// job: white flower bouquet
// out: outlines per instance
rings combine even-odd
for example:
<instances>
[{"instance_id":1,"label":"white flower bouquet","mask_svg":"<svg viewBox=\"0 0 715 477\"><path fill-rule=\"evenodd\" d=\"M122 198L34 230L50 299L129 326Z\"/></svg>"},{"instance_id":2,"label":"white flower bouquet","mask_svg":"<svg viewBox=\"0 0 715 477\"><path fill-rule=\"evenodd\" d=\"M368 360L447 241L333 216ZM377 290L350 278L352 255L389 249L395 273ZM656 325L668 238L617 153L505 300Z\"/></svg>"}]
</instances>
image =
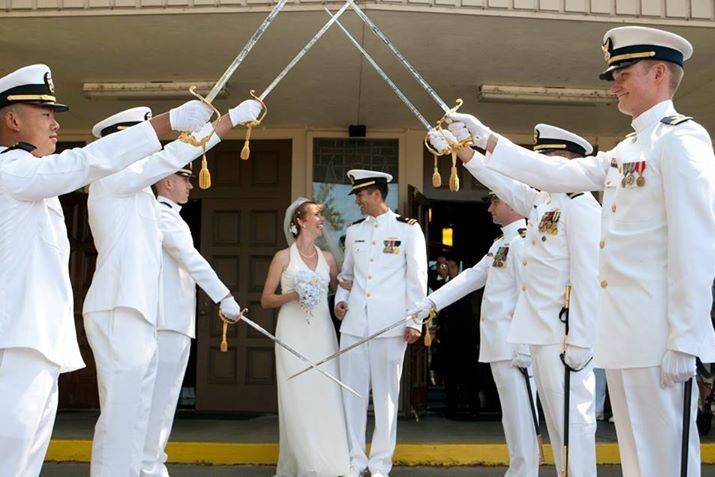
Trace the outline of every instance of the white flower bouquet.
<instances>
[{"instance_id":1,"label":"white flower bouquet","mask_svg":"<svg viewBox=\"0 0 715 477\"><path fill-rule=\"evenodd\" d=\"M312 310L326 297L327 285L316 273L308 270L301 270L294 276L294 287L299 296L299 303L307 315L306 319L310 324L310 317L312 317Z\"/></svg>"}]
</instances>

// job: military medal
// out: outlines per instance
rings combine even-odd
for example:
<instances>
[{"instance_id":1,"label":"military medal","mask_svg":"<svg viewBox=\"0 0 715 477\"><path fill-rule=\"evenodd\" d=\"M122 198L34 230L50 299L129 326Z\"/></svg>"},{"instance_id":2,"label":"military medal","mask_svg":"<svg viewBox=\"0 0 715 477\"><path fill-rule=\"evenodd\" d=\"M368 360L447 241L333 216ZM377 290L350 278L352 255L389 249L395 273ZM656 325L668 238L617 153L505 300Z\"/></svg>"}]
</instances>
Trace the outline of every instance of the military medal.
<instances>
[{"instance_id":1,"label":"military medal","mask_svg":"<svg viewBox=\"0 0 715 477\"><path fill-rule=\"evenodd\" d=\"M634 181L634 177L633 177L632 173L628 172L630 173L626 176L626 184L630 186L631 185L632 185Z\"/></svg>"},{"instance_id":2,"label":"military medal","mask_svg":"<svg viewBox=\"0 0 715 477\"><path fill-rule=\"evenodd\" d=\"M642 187L645 185L644 170L645 172L646 162L644 161L640 161L634 164L635 168L636 173L637 172L638 176L636 180L636 183L638 187Z\"/></svg>"},{"instance_id":3,"label":"military medal","mask_svg":"<svg viewBox=\"0 0 715 477\"><path fill-rule=\"evenodd\" d=\"M384 241L384 245L383 252L385 254L390 254L397 255L399 252L399 246L401 245L401 241L394 237L391 237Z\"/></svg>"},{"instance_id":4,"label":"military medal","mask_svg":"<svg viewBox=\"0 0 715 477\"><path fill-rule=\"evenodd\" d=\"M508 254L509 248L508 246L499 247L494 256L494 259L492 265L495 267L499 268L503 267L506 260Z\"/></svg>"},{"instance_id":5,"label":"military medal","mask_svg":"<svg viewBox=\"0 0 715 477\"><path fill-rule=\"evenodd\" d=\"M548 212L543 215L540 221L538 229L540 233L547 233L555 236L558 232L558 228L557 223L560 217L560 210L554 210Z\"/></svg>"}]
</instances>

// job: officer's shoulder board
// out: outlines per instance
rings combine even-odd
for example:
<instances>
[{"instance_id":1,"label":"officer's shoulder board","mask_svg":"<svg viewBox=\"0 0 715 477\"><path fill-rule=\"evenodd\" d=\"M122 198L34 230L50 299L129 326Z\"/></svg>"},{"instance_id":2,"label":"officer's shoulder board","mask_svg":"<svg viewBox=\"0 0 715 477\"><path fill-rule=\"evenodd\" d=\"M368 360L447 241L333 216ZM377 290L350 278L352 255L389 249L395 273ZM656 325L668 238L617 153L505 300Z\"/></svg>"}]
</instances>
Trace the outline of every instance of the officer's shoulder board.
<instances>
[{"instance_id":1,"label":"officer's shoulder board","mask_svg":"<svg viewBox=\"0 0 715 477\"><path fill-rule=\"evenodd\" d=\"M503 238L503 234L502 234L498 236L494 239L494 243L495 243Z\"/></svg>"},{"instance_id":2,"label":"officer's shoulder board","mask_svg":"<svg viewBox=\"0 0 715 477\"><path fill-rule=\"evenodd\" d=\"M585 193L581 192L577 192L579 193L567 193L567 195L570 199L574 199L583 195Z\"/></svg>"},{"instance_id":3,"label":"officer's shoulder board","mask_svg":"<svg viewBox=\"0 0 715 477\"><path fill-rule=\"evenodd\" d=\"M693 119L692 117L687 116L680 114L675 115L667 116L661 119L660 122L667 125L675 126Z\"/></svg>"},{"instance_id":4,"label":"officer's shoulder board","mask_svg":"<svg viewBox=\"0 0 715 477\"><path fill-rule=\"evenodd\" d=\"M10 147L9 147L0 153L1 154L3 154L13 150L23 150L30 153L37 148L34 145L24 142L21 141Z\"/></svg>"},{"instance_id":5,"label":"officer's shoulder board","mask_svg":"<svg viewBox=\"0 0 715 477\"><path fill-rule=\"evenodd\" d=\"M351 225L356 225L360 223L361 223L367 219L365 218L361 218L361 219L355 221L350 225L353 226Z\"/></svg>"},{"instance_id":6,"label":"officer's shoulder board","mask_svg":"<svg viewBox=\"0 0 715 477\"><path fill-rule=\"evenodd\" d=\"M417 220L415 219L403 217L397 214L396 219L399 222L407 223L409 225L413 225L417 223Z\"/></svg>"},{"instance_id":7,"label":"officer's shoulder board","mask_svg":"<svg viewBox=\"0 0 715 477\"><path fill-rule=\"evenodd\" d=\"M519 228L518 231L518 233L521 238L525 238L526 236L527 229L525 228Z\"/></svg>"}]
</instances>

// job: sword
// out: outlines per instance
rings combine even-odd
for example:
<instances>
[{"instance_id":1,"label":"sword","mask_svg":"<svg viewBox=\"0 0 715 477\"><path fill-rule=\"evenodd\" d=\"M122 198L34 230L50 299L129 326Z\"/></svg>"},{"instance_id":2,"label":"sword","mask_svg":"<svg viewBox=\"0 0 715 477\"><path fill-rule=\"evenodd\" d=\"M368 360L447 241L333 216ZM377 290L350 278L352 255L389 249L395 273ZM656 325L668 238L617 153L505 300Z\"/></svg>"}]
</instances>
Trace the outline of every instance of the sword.
<instances>
[{"instance_id":1,"label":"sword","mask_svg":"<svg viewBox=\"0 0 715 477\"><path fill-rule=\"evenodd\" d=\"M538 422L536 403L534 401L530 382L530 378L527 368L519 368L519 370L523 375L525 380L530 406L531 413L537 440L539 448L539 465L544 464L543 442Z\"/></svg>"},{"instance_id":2,"label":"sword","mask_svg":"<svg viewBox=\"0 0 715 477\"><path fill-rule=\"evenodd\" d=\"M565 325L565 332L563 346L563 351L560 357L564 365L564 404L563 427L562 470L561 477L568 477L569 452L570 408L570 384L571 370L565 361L566 343L569 332L569 307L570 301L571 285L566 285L562 310L559 314L559 318Z\"/></svg>"},{"instance_id":3,"label":"sword","mask_svg":"<svg viewBox=\"0 0 715 477\"><path fill-rule=\"evenodd\" d=\"M322 359L314 364L317 366L321 365L336 358L349 351L367 342L372 340L381 335L411 320L414 320L413 316L420 311L408 313L405 317L403 317L384 328L368 336L345 348L340 350L332 355ZM308 367L290 376L288 380L292 379L312 369L312 367ZM430 317L432 317L436 314L433 307L430 311Z\"/></svg>"},{"instance_id":4,"label":"sword","mask_svg":"<svg viewBox=\"0 0 715 477\"><path fill-rule=\"evenodd\" d=\"M371 56L338 20L337 24L354 45L370 63L379 75L417 118L428 132L432 127L430 124L413 104L403 93ZM459 191L459 181L456 166L456 152L460 148L468 143L462 143L450 144L451 148L449 151L436 151L431 148L425 137L425 145L434 157L433 184L435 188L441 187L441 177L438 170L437 163L438 156L450 153L453 161L450 180L450 190L455 191ZM396 50L392 44L369 18L350 0L347 1L352 5L355 10L378 35L382 35L386 44L391 47L398 57L405 61L407 66L419 79L423 81L427 89L432 92L441 104L446 108L446 112L456 111L462 103L461 99L457 99L457 107L450 110L446 105L436 94L433 89L429 86L400 53ZM444 120L444 116L438 123L437 130L441 129L440 125ZM324 7L329 16L333 17L328 8Z\"/></svg>"},{"instance_id":5,"label":"sword","mask_svg":"<svg viewBox=\"0 0 715 477\"><path fill-rule=\"evenodd\" d=\"M318 365L293 348L282 341L259 325L245 316L248 310L244 308L241 312L239 319L283 348L302 361L310 365L309 369L315 369L323 375L353 394L358 397L362 397L357 392L327 372L317 367ZM226 317L219 311L222 320L226 320Z\"/></svg>"},{"instance_id":6,"label":"sword","mask_svg":"<svg viewBox=\"0 0 715 477\"><path fill-rule=\"evenodd\" d=\"M265 99L294 66L299 62L332 25L343 12L350 6L347 2L341 8L313 37L295 56L259 96L255 96L255 92L253 89L250 94L263 105ZM246 124L247 130L245 141L241 154L241 158L245 160L250 157L250 138L253 127L259 125L265 115L265 112L258 120L250 122Z\"/></svg>"},{"instance_id":7,"label":"sword","mask_svg":"<svg viewBox=\"0 0 715 477\"><path fill-rule=\"evenodd\" d=\"M683 419L681 456L680 477L687 477L688 471L688 458L689 450L691 410L692 396L693 379L692 377L684 383L684 396Z\"/></svg>"},{"instance_id":8,"label":"sword","mask_svg":"<svg viewBox=\"0 0 715 477\"><path fill-rule=\"evenodd\" d=\"M236 57L215 84L206 97L201 97L197 92L194 85L189 90L193 95L213 108L217 115L217 122L220 118L220 114L212 103L245 58L285 5L288 0L279 0L258 28L249 39ZM209 173L205 151L205 146L215 132L215 123L214 126L209 134L202 138L198 139L188 133L183 133L179 136L179 140L195 147L201 147L203 150L201 169L199 175L199 187L204 190L211 187L211 178Z\"/></svg>"}]
</instances>

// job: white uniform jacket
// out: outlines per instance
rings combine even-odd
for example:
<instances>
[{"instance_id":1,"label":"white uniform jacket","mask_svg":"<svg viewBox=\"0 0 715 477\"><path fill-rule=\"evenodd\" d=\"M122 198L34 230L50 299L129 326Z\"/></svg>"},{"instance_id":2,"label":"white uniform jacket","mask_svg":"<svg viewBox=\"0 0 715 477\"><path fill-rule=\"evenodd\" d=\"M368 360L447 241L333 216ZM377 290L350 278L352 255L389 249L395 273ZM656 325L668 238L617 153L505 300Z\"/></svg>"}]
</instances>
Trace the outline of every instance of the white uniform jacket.
<instances>
[{"instance_id":1,"label":"white uniform jacket","mask_svg":"<svg viewBox=\"0 0 715 477\"><path fill-rule=\"evenodd\" d=\"M710 319L713 277L715 273L715 161L710 137L704 128L692 120L679 121L671 101L664 101L638 116L632 123L635 133L618 144L613 150L589 157L568 161L532 153L501 138L487 163L489 167L545 190L557 191L604 190L599 273L602 306L595 355L597 362L604 368L625 368L659 366L666 348L696 355L706 362L715 362L715 335Z\"/></svg>"},{"instance_id":2,"label":"white uniform jacket","mask_svg":"<svg viewBox=\"0 0 715 477\"><path fill-rule=\"evenodd\" d=\"M50 361L60 366L61 372L68 372L84 367L77 343L73 311L73 298L68 269L70 249L63 212L59 200L56 196L74 191L93 181L124 168L133 162L160 149L161 145L151 125L143 124L125 130L86 146L39 158L22 149L12 149L0 155L0 284L0 349L18 347L29 348L39 351Z\"/></svg>"},{"instance_id":3,"label":"white uniform jacket","mask_svg":"<svg viewBox=\"0 0 715 477\"><path fill-rule=\"evenodd\" d=\"M158 322L160 298L160 279L162 255L158 204L150 186L183 166L200 155L202 149L176 140L166 145L163 150L147 157L121 172L91 184L88 201L89 222L98 254L95 273L83 306L83 314L100 311L108 311L118 307L132 308L140 312L146 320L153 324ZM220 141L215 133L207 145L208 150ZM208 132L209 124L194 135L199 138Z\"/></svg>"},{"instance_id":4,"label":"white uniform jacket","mask_svg":"<svg viewBox=\"0 0 715 477\"><path fill-rule=\"evenodd\" d=\"M479 362L493 362L512 359L516 354L517 346L506 342L521 286L521 260L525 239L521 234L526 234L526 221L521 219L502 228L503 235L496 239L485 256L473 267L465 270L440 288L428 296L439 311L480 287L485 287L481 305Z\"/></svg>"},{"instance_id":5,"label":"white uniform jacket","mask_svg":"<svg viewBox=\"0 0 715 477\"><path fill-rule=\"evenodd\" d=\"M477 154L465 166L474 177L492 190L518 213L528 218L526 241L521 262L523 281L509 336L509 342L539 345L550 345L563 343L565 327L558 317L563 305L566 284L571 286L568 344L583 347L593 347L595 339L595 323L599 313L598 284L597 278L600 205L590 193L570 195L560 193L552 194L538 191L524 184L490 170L483 164L484 158Z\"/></svg>"},{"instance_id":6,"label":"white uniform jacket","mask_svg":"<svg viewBox=\"0 0 715 477\"><path fill-rule=\"evenodd\" d=\"M344 262L339 280L351 279L354 283L350 292L339 287L334 302L344 301L349 305L340 329L341 333L362 337L377 331L404 316L425 296L427 289L427 260L425 239L419 224L412 220L403 218L393 212L389 211L377 217L370 216L349 226L346 233ZM404 326L385 333L383 337L403 336ZM410 322L408 326L421 330L421 325Z\"/></svg>"},{"instance_id":7,"label":"white uniform jacket","mask_svg":"<svg viewBox=\"0 0 715 477\"><path fill-rule=\"evenodd\" d=\"M179 214L181 206L163 196L159 196L160 230L163 236L162 249L163 276L162 280L163 294L163 311L156 329L174 331L195 339L196 284L198 284L216 304L230 293L229 289L224 285L210 265L194 246L192 235L188 225Z\"/></svg>"}]
</instances>

